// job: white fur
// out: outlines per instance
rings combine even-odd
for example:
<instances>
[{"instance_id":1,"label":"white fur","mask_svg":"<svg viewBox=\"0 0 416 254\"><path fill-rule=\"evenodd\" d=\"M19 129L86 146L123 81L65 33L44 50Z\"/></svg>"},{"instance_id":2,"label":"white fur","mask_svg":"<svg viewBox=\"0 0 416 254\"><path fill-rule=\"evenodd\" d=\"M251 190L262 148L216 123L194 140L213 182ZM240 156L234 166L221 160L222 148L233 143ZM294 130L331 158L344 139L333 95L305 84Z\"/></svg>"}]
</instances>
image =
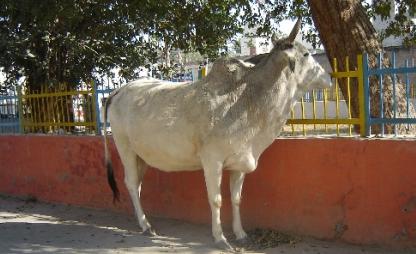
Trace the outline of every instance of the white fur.
<instances>
[{"instance_id":1,"label":"white fur","mask_svg":"<svg viewBox=\"0 0 416 254\"><path fill-rule=\"evenodd\" d=\"M255 65L231 58L222 58L216 61L209 75L204 79L195 83L172 83L148 78L135 81L115 92L111 97L109 108L109 117L115 142L125 170L125 181L135 208L137 218L143 230L149 229L150 225L143 212L139 199L141 182L145 170L149 165L166 172L179 171L189 171L203 169L212 215L212 232L216 242L229 246L222 232L220 217L221 197L220 186L223 169L231 170L230 185L233 214L233 230L238 240L247 237L241 224L239 208L243 183L245 174L255 170L260 155L273 141L279 134L294 104L308 88L325 87L330 86L330 78L311 56L305 56L306 48L296 42L292 48L281 50L275 49ZM294 69L289 68L289 60L295 62Z\"/></svg>"}]
</instances>

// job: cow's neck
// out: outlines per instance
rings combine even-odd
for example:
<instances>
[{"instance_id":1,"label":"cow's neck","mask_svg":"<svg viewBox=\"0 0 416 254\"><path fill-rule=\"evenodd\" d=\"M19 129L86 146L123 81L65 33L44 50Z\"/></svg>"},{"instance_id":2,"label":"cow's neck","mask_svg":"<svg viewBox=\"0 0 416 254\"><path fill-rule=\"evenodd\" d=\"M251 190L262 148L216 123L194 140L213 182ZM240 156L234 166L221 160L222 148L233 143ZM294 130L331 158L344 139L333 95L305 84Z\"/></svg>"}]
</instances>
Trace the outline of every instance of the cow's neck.
<instances>
[{"instance_id":1,"label":"cow's neck","mask_svg":"<svg viewBox=\"0 0 416 254\"><path fill-rule=\"evenodd\" d=\"M288 67L288 66L282 63L277 66L272 64L265 65L253 72L253 76L249 85L256 92L248 93L251 97L249 103L258 109L258 116L253 115L253 121L258 121L257 117L262 117L267 121L263 122L274 131L282 125L290 112L297 99L296 92L296 84L294 84L293 75L294 75Z\"/></svg>"}]
</instances>

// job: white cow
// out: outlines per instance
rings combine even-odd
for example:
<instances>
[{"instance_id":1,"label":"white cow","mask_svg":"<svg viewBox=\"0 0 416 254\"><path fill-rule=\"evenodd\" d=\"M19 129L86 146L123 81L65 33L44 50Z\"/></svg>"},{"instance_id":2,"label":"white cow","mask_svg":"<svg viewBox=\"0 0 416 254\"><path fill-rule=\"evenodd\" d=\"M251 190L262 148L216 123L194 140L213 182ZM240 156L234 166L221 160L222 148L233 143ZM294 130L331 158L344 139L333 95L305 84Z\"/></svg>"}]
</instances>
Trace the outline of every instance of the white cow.
<instances>
[{"instance_id":1,"label":"white cow","mask_svg":"<svg viewBox=\"0 0 416 254\"><path fill-rule=\"evenodd\" d=\"M292 107L307 89L329 87L331 82L330 77L312 57L304 46L294 41L300 25L298 21L289 37L275 42L273 50L250 63L232 58L221 58L215 62L209 75L202 80L194 83L174 83L148 78L143 78L130 83L111 94L106 105L115 143L125 170L125 183L130 194L138 221L144 232L154 233L140 205L140 188L145 170L150 166L167 172L178 171L190 171L203 169L212 215L212 233L217 245L223 248L232 249L223 234L220 219L221 196L220 187L223 169L230 171L230 187L232 200L233 220L232 226L237 240L244 240L247 236L241 224L239 207L243 182L245 174L255 170L261 153L270 145L279 134L286 121ZM106 135L104 133L106 162L109 182L116 199L119 194L108 155Z\"/></svg>"}]
</instances>

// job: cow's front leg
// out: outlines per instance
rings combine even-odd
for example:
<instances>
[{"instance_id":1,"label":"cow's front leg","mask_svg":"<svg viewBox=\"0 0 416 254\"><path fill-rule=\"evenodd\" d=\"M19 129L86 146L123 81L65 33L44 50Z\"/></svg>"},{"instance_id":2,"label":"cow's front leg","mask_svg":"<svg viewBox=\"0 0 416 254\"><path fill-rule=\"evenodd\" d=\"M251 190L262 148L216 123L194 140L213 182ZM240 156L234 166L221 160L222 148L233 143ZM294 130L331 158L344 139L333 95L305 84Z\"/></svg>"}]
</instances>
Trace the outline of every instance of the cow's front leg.
<instances>
[{"instance_id":1,"label":"cow's front leg","mask_svg":"<svg viewBox=\"0 0 416 254\"><path fill-rule=\"evenodd\" d=\"M241 222L240 213L240 209L241 195L243 183L244 181L245 173L238 171L231 171L230 176L230 188L232 205L233 219L233 230L237 240L243 244L246 242L247 236L247 235L243 229Z\"/></svg>"},{"instance_id":2,"label":"cow's front leg","mask_svg":"<svg viewBox=\"0 0 416 254\"><path fill-rule=\"evenodd\" d=\"M209 203L211 208L212 216L212 233L216 244L219 248L224 249L233 250L232 246L228 242L223 234L220 217L220 210L222 202L221 191L222 168L223 164L220 161L206 160L201 163L203 163L203 167L206 185L208 196Z\"/></svg>"}]
</instances>

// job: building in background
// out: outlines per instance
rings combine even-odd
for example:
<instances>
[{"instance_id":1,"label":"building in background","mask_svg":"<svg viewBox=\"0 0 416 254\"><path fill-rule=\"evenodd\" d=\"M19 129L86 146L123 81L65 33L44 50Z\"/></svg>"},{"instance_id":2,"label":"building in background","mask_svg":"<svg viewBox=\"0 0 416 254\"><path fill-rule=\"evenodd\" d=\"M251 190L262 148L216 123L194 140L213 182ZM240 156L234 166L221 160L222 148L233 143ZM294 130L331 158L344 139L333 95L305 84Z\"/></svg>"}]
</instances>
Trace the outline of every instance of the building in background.
<instances>
[{"instance_id":1,"label":"building in background","mask_svg":"<svg viewBox=\"0 0 416 254\"><path fill-rule=\"evenodd\" d=\"M390 22L394 20L394 18L398 11L397 6L397 5L394 0L390 0L390 13L389 17L383 20L380 16L376 16L372 21L374 27L378 33L382 33L388 26ZM390 36L388 37L383 39L383 46L388 48L393 47L402 47L403 43L403 37L398 37ZM410 17L415 24L416 22L416 17L412 16L414 17ZM408 16L410 15L409 13Z\"/></svg>"},{"instance_id":2,"label":"building in background","mask_svg":"<svg viewBox=\"0 0 416 254\"><path fill-rule=\"evenodd\" d=\"M262 37L250 36L250 34L255 34L256 30L256 28L250 28L246 25L244 29L243 35L239 41L240 41L240 52L236 55L243 56L251 56L265 53L269 52L272 48L272 44L270 39L268 38Z\"/></svg>"}]
</instances>

